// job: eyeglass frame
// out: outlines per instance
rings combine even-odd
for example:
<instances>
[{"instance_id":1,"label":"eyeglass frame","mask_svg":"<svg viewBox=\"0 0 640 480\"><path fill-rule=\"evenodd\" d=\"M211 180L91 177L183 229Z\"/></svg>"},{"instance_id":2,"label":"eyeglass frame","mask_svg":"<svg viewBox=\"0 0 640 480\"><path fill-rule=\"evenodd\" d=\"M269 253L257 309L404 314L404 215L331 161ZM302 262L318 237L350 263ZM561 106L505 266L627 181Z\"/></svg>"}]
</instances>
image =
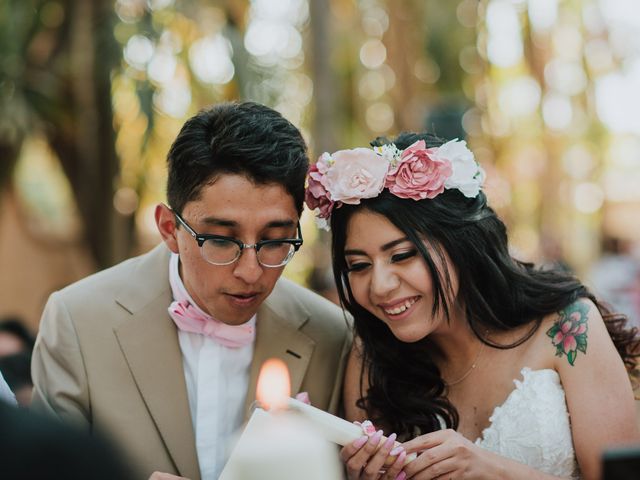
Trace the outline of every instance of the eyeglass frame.
<instances>
[{"instance_id":1,"label":"eyeglass frame","mask_svg":"<svg viewBox=\"0 0 640 480\"><path fill-rule=\"evenodd\" d=\"M290 238L263 240L259 241L254 244L246 244L236 238L213 234L198 234L176 211L172 211L178 221L196 241L200 249L201 255L206 262L212 265L219 266L224 266L232 264L240 259L244 249L255 249L256 253L256 259L261 266L268 268L278 268L288 264L292 257L299 249L302 245L303 241L300 223L297 223L297 232L298 238ZM239 253L233 260L225 263L213 263L205 257L202 247L207 240L217 240L222 240L229 241L236 244L239 248ZM287 258L286 262L276 265L267 265L262 263L259 259L258 252L263 246L275 243L288 243L294 246L294 252Z\"/></svg>"}]
</instances>

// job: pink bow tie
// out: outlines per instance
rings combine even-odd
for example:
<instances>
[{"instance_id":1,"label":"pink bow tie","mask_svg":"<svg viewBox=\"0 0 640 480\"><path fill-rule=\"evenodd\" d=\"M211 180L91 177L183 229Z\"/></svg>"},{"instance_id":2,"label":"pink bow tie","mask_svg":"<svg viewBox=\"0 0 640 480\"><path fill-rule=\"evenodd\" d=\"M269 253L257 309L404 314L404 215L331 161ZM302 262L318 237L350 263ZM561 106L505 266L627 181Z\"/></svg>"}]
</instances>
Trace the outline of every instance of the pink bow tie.
<instances>
[{"instance_id":1,"label":"pink bow tie","mask_svg":"<svg viewBox=\"0 0 640 480\"><path fill-rule=\"evenodd\" d=\"M173 301L168 309L169 314L180 330L188 332L202 334L214 339L226 347L237 348L250 344L253 340L255 336L255 329L253 325L246 325L232 326L219 321L206 314L196 306L191 304L188 300Z\"/></svg>"},{"instance_id":2,"label":"pink bow tie","mask_svg":"<svg viewBox=\"0 0 640 480\"><path fill-rule=\"evenodd\" d=\"M215 340L222 345L231 348L238 348L252 343L255 337L255 322L251 321L243 325L234 326L225 324L207 314L193 302L182 281L179 274L179 255L173 254L170 259L169 272L169 278L173 296L176 300L171 303L168 309L168 313L180 330L205 335Z\"/></svg>"}]
</instances>

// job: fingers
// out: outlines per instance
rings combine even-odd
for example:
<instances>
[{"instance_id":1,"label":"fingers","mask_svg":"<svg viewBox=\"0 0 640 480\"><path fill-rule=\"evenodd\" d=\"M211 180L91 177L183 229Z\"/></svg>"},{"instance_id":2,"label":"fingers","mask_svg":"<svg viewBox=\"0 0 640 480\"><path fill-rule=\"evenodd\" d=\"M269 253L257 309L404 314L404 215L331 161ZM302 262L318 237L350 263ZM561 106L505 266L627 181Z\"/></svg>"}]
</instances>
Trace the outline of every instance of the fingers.
<instances>
[{"instance_id":1,"label":"fingers","mask_svg":"<svg viewBox=\"0 0 640 480\"><path fill-rule=\"evenodd\" d=\"M405 480L407 477L406 473L402 471L407 455L405 451L401 451L397 456L394 461L389 467L381 478L380 480Z\"/></svg>"},{"instance_id":2,"label":"fingers","mask_svg":"<svg viewBox=\"0 0 640 480\"><path fill-rule=\"evenodd\" d=\"M382 430L378 430L375 434L368 438L368 439L346 463L347 471L349 478L370 478L363 476L363 472L368 462L375 453L380 443L383 434ZM363 441L360 438L354 443Z\"/></svg>"},{"instance_id":3,"label":"fingers","mask_svg":"<svg viewBox=\"0 0 640 480\"><path fill-rule=\"evenodd\" d=\"M393 451L393 458L398 456L404 452L403 448L395 442L396 434L392 434L388 438L384 439L382 430L378 430L375 434L370 437L363 436L341 450L340 456L345 463L349 479L354 479L371 480L380 478L380 474L383 469L385 463ZM399 467L395 468L396 474L400 471L404 462L405 454ZM394 464L396 459L389 464Z\"/></svg>"},{"instance_id":4,"label":"fingers","mask_svg":"<svg viewBox=\"0 0 640 480\"><path fill-rule=\"evenodd\" d=\"M385 463L392 450L395 450L395 440L397 436L394 432L381 444L382 435L376 444L374 443L375 452L368 460L365 465L362 477L364 479L377 479L380 473L385 467ZM401 446L396 455L404 451Z\"/></svg>"},{"instance_id":5,"label":"fingers","mask_svg":"<svg viewBox=\"0 0 640 480\"><path fill-rule=\"evenodd\" d=\"M385 460L383 467L385 469L389 468L396 460L400 453L405 452L405 464L408 460L404 447L398 442L394 441L394 445L389 454ZM395 436L394 439L395 440Z\"/></svg>"},{"instance_id":6,"label":"fingers","mask_svg":"<svg viewBox=\"0 0 640 480\"><path fill-rule=\"evenodd\" d=\"M450 459L452 455L452 452L442 445L438 445L438 446L430 448L423 452L413 461L406 465L403 471L407 474L407 478L432 478L427 476L423 476L422 473ZM419 472L420 476L416 476Z\"/></svg>"},{"instance_id":7,"label":"fingers","mask_svg":"<svg viewBox=\"0 0 640 480\"><path fill-rule=\"evenodd\" d=\"M443 430L425 435L403 445L408 450L421 451L416 459L405 466L403 470L407 475L407 479L416 480L427 480L438 479L443 480L460 478L473 461L473 450L478 448L458 433L452 430Z\"/></svg>"},{"instance_id":8,"label":"fingers","mask_svg":"<svg viewBox=\"0 0 640 480\"><path fill-rule=\"evenodd\" d=\"M373 425L370 421L366 420L361 424L353 422L361 426L364 435L350 444L343 447L340 452L341 459L345 464L349 479L359 479L366 480L383 478L379 475L384 474L386 478L395 479L400 474L406 460L407 456L402 445L396 441L397 435L393 434L385 438L382 430L375 431Z\"/></svg>"},{"instance_id":9,"label":"fingers","mask_svg":"<svg viewBox=\"0 0 640 480\"><path fill-rule=\"evenodd\" d=\"M419 436L402 444L408 454L409 453L423 451L441 444L454 434L456 434L456 432L452 430L448 429L433 432Z\"/></svg>"},{"instance_id":10,"label":"fingers","mask_svg":"<svg viewBox=\"0 0 640 480\"><path fill-rule=\"evenodd\" d=\"M443 480L458 478L457 472L459 466L454 458L448 458L421 471L413 476L407 473L407 478L414 480L432 480L436 479Z\"/></svg>"},{"instance_id":11,"label":"fingers","mask_svg":"<svg viewBox=\"0 0 640 480\"><path fill-rule=\"evenodd\" d=\"M345 464L368 442L369 438L367 435L363 435L350 444L343 447L340 452L340 457Z\"/></svg>"}]
</instances>

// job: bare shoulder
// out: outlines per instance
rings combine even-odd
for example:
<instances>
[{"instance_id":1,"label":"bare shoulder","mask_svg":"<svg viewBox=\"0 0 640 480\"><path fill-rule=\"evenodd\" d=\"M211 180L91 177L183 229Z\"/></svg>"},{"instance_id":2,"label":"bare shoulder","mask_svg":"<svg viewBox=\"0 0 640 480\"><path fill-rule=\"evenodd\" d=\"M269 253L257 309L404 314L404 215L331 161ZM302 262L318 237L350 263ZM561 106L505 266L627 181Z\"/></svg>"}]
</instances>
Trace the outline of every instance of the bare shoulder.
<instances>
[{"instance_id":1,"label":"bare shoulder","mask_svg":"<svg viewBox=\"0 0 640 480\"><path fill-rule=\"evenodd\" d=\"M590 299L578 299L561 310L546 317L542 323L540 335L544 332L545 341L558 360L566 362L573 367L581 356L587 355L590 337L599 333L607 335L603 320L595 304Z\"/></svg>"},{"instance_id":2,"label":"bare shoulder","mask_svg":"<svg viewBox=\"0 0 640 480\"><path fill-rule=\"evenodd\" d=\"M554 367L559 376L571 421L571 431L577 458L584 478L599 478L599 460L603 449L608 446L638 440L633 392L624 364L610 336L604 321L596 305L588 299L579 299L544 319L539 334L549 354L553 355Z\"/></svg>"}]
</instances>

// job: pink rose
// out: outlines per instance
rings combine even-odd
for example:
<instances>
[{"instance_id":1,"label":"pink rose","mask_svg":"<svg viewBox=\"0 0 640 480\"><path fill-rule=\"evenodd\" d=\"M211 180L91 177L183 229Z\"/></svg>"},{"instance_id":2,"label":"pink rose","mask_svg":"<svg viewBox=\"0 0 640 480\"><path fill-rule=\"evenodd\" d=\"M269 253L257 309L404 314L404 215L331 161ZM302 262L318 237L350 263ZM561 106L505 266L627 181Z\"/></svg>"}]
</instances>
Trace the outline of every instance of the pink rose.
<instances>
[{"instance_id":1,"label":"pink rose","mask_svg":"<svg viewBox=\"0 0 640 480\"><path fill-rule=\"evenodd\" d=\"M359 204L361 199L376 197L384 187L386 174L389 167L388 161L370 149L364 148L357 148L349 150L342 150L334 153L330 160L330 166L325 175L321 175L321 183L329 193L331 200L348 204Z\"/></svg>"},{"instance_id":2,"label":"pink rose","mask_svg":"<svg viewBox=\"0 0 640 480\"><path fill-rule=\"evenodd\" d=\"M319 217L323 218L327 218L330 216L334 203L331 199L330 195L321 183L322 175L319 170L320 159L317 163L310 166L308 177L308 185L305 194L305 201L311 210L319 209ZM320 168L324 168L324 165L320 164Z\"/></svg>"},{"instance_id":3,"label":"pink rose","mask_svg":"<svg viewBox=\"0 0 640 480\"><path fill-rule=\"evenodd\" d=\"M427 149L424 140L419 140L403 151L402 156L395 166L390 168L385 185L393 194L401 198L410 198L416 200L428 198L432 199L444 191L446 181L452 174L451 163L445 159L434 158L432 149Z\"/></svg>"}]
</instances>

